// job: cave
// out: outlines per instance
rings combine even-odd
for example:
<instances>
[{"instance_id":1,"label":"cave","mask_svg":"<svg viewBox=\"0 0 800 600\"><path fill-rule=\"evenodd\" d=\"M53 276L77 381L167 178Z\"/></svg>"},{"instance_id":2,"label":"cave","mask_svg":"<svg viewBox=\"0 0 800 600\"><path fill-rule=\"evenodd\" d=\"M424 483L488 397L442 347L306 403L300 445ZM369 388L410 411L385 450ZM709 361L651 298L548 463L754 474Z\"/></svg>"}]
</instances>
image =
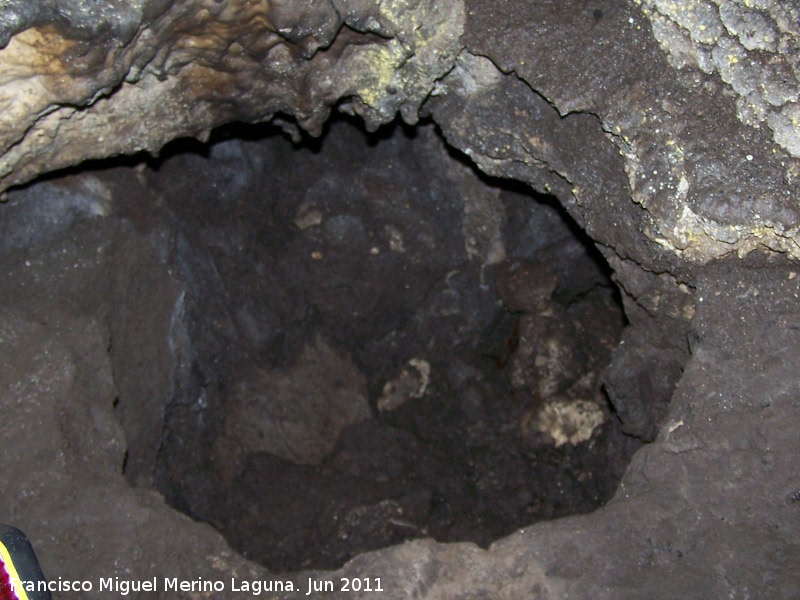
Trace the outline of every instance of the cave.
<instances>
[{"instance_id":1,"label":"cave","mask_svg":"<svg viewBox=\"0 0 800 600\"><path fill-rule=\"evenodd\" d=\"M800 495L797 309L800 56L800 6L790 3L534 2L343 2L144 1L104 8L83 0L35 4L12 0L0 9L0 153L2 287L0 521L26 531L55 590L72 596L241 597L242 591L287 599L307 590L354 597L469 598L792 597L800 587Z\"/></svg>"},{"instance_id":2,"label":"cave","mask_svg":"<svg viewBox=\"0 0 800 600\"><path fill-rule=\"evenodd\" d=\"M175 507L218 526L235 548L276 571L339 566L357 554L416 536L486 545L533 521L592 510L610 497L636 444L612 417L600 378L620 337L625 317L602 258L554 201L482 177L446 148L432 123L412 129L395 124L368 136L346 121L333 122L311 151L278 135L248 142L235 137L214 142L201 154L168 152L156 168L140 173L176 215L176 265L187 265L186 325L195 357L186 397L173 398L165 416L166 433L158 441L157 486ZM142 464L153 449L133 450L129 435L127 474L132 481L147 479L152 466Z\"/></svg>"},{"instance_id":3,"label":"cave","mask_svg":"<svg viewBox=\"0 0 800 600\"><path fill-rule=\"evenodd\" d=\"M219 530L235 550L277 572L339 567L358 554L424 536L443 542L470 541L483 547L533 522L593 511L610 499L634 450L651 439L661 415L650 410L650 433L619 419L601 380L626 323L620 297L603 256L552 196L537 194L522 184L483 176L465 156L448 147L434 124L389 124L370 135L351 119L334 119L319 138L293 142L276 127L233 125L214 132L207 143L178 139L156 156L95 162L10 191L0 213L8 262L26 256L28 305L54 315L66 295L31 291L49 282L47 266L34 276L29 263L59 247L66 260L80 262L98 250L75 243L80 235L102 246L122 285L107 288L79 275L63 283L108 304L108 350L116 395L112 406L127 443L120 469L131 485L158 490L172 507ZM128 238L149 260L118 262L119 238ZM167 342L168 356L157 357L141 348L157 348Z\"/></svg>"}]
</instances>

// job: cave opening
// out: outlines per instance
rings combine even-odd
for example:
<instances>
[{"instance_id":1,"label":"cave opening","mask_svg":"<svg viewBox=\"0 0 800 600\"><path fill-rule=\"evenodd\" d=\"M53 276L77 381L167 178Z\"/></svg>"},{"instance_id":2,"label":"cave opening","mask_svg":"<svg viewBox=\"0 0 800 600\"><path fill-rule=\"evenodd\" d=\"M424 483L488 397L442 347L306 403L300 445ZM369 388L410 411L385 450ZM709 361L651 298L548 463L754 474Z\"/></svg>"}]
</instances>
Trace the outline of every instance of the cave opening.
<instances>
[{"instance_id":1,"label":"cave opening","mask_svg":"<svg viewBox=\"0 0 800 600\"><path fill-rule=\"evenodd\" d=\"M21 248L107 220L154 250L133 255L131 275L111 292L119 295L126 316L113 316L109 345L117 389L115 410L128 444L121 470L132 485L157 489L173 507L218 529L235 550L277 572L338 567L357 554L419 537L487 544L533 522L594 510L609 499L640 441L624 434L604 394L601 378L626 323L621 302L601 254L553 197L535 194L523 184L486 177L446 144L432 121L411 127L396 122L370 134L345 117L330 121L322 138L293 143L275 127L232 126L214 132L208 143L182 140L167 146L158 159L126 159L51 177L13 193L8 210L26 209L25 217L5 216L7 248ZM130 349L151 348L166 340L165 349L134 356ZM148 378L163 379L160 396L152 392ZM131 365L153 362L145 377ZM147 254L147 268L139 267L135 256ZM166 274L141 276L162 265Z\"/></svg>"}]
</instances>

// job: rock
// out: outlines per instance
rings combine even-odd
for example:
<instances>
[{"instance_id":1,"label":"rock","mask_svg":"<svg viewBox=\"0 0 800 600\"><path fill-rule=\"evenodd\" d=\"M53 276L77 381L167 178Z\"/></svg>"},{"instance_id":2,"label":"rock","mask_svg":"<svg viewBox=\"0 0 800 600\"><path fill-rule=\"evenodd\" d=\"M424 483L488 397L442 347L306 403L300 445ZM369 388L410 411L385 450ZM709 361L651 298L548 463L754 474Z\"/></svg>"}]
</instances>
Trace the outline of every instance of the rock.
<instances>
[{"instance_id":1,"label":"rock","mask_svg":"<svg viewBox=\"0 0 800 600\"><path fill-rule=\"evenodd\" d=\"M592 436L596 428L600 426L606 419L604 414L600 407L594 402L583 400L570 401L562 398L551 398L534 412L528 414L521 422L521 432L524 437L528 437L534 428L549 437L557 448L565 443L576 444L588 441Z\"/></svg>"},{"instance_id":2,"label":"rock","mask_svg":"<svg viewBox=\"0 0 800 600\"><path fill-rule=\"evenodd\" d=\"M500 265L495 271L495 282L498 296L503 303L510 312L520 312L530 314L539 314L547 312L551 308L552 298L558 284L558 278L545 264L522 260L511 260Z\"/></svg>"},{"instance_id":3,"label":"rock","mask_svg":"<svg viewBox=\"0 0 800 600\"><path fill-rule=\"evenodd\" d=\"M319 464L333 451L342 429L371 416L365 393L365 379L348 357L342 356L319 336L313 343L304 347L294 365L286 370L257 369L251 374L241 379L238 389L227 402L224 432L217 442L215 457L219 463L229 465L233 476L238 472L237 468L248 454L266 452L298 464Z\"/></svg>"},{"instance_id":4,"label":"rock","mask_svg":"<svg viewBox=\"0 0 800 600\"><path fill-rule=\"evenodd\" d=\"M403 368L397 376L383 386L382 393L376 404L379 411L393 411L412 398L420 398L425 395L430 381L430 364L425 359L413 358L407 362L409 368Z\"/></svg>"},{"instance_id":5,"label":"rock","mask_svg":"<svg viewBox=\"0 0 800 600\"><path fill-rule=\"evenodd\" d=\"M457 596L611 598L634 596L789 597L799 588L798 471L796 306L800 236L797 185L800 161L797 7L792 3L721 0L678 3L645 0L580 6L554 1L307 2L249 3L149 0L102 6L82 0L8 1L0 12L0 187L6 189L90 158L159 150L180 135L207 139L214 127L236 120L254 124L282 112L285 128L298 137L294 123L317 135L333 107L362 117L371 130L401 114L407 124L426 116L486 176L514 181L554 197L597 245L616 273L630 327L604 381L625 428L653 442L637 453L613 500L592 514L530 525L487 548L422 540L361 556L319 579L379 578L387 598ZM247 244L208 223L192 236L183 225L206 199L240 209L205 185L168 200L127 179L129 200L139 192L154 201L117 206L102 190L51 190L51 199L4 220L3 359L0 363L5 514L31 536L50 580L105 577L124 572L124 577L265 578L264 570L233 554L211 529L169 510L155 493L131 487L121 471L144 483L153 477L153 440L170 440L177 422L198 424L200 441L221 421L215 361L229 365L237 344L264 362L272 380L293 367L269 362L303 356L304 373L314 372L312 354L351 373L348 361L309 343L323 305L348 339L368 327L346 310L354 293L343 284L360 270L343 271L339 281L281 315L254 302L235 314L210 292L226 288L223 258ZM382 337L358 357L379 382L357 386L377 390L409 356L432 356L426 343L406 354L394 350L401 322L439 333L438 319L475 317L435 349L441 356L483 332L492 317L464 309L485 292L484 267L505 261L500 192L451 203L440 188L423 197L432 212L422 220L398 209L421 190L386 189L381 178L359 191L396 218L354 246L384 266L402 264L433 293L408 294L402 317L387 317ZM256 287L268 289L297 255L316 257L301 275L311 282L354 248L342 243L359 226L340 218L320 240L313 215L294 231L308 237L273 242L288 251L252 278ZM532 321L521 327L530 339L518 380L528 388L547 375L529 370L550 337L569 349L564 329L550 335ZM577 294L560 304L576 330L609 337L576 315ZM510 291L508 299L531 319L539 299ZM376 504L359 516L382 525L395 506ZM251 173L226 172L238 189L249 189ZM130 417L131 392L148 405L142 417ZM459 246L436 236L443 228L459 229ZM462 255L467 254L460 276L442 258ZM182 303L183 284L200 291L194 305ZM123 221L100 234L94 222L117 216ZM145 301L112 315L126 300L120 289ZM468 178L451 174L451 188L468 193ZM146 365L131 359L127 350L144 345ZM551 389L573 388L563 368ZM294 337L277 333L288 322L302 323ZM192 321L203 306L214 319ZM320 206L320 215L351 215ZM591 446L604 432L569 451ZM236 161L233 145L223 159Z\"/></svg>"},{"instance_id":6,"label":"rock","mask_svg":"<svg viewBox=\"0 0 800 600\"><path fill-rule=\"evenodd\" d=\"M203 577L214 579L231 577L233 573L255 577L266 575L263 568L251 564L229 550L222 537L209 526L196 523L167 506L157 493L132 487L123 475L126 459L126 433L115 414L115 391L107 325L92 317L70 314L70 306L53 303L49 315L58 326L38 324L23 312L3 312L0 370L0 404L4 415L0 427L4 442L0 451L0 466L4 474L0 488L4 496L3 519L17 524L30 536L48 581L89 581L93 591L76 593L85 598L96 594L102 576L137 581L163 577L195 578L202 571ZM31 314L44 306L30 297L28 304ZM125 557L124 574L118 570L120 555ZM6 279L6 285L20 282Z\"/></svg>"}]
</instances>

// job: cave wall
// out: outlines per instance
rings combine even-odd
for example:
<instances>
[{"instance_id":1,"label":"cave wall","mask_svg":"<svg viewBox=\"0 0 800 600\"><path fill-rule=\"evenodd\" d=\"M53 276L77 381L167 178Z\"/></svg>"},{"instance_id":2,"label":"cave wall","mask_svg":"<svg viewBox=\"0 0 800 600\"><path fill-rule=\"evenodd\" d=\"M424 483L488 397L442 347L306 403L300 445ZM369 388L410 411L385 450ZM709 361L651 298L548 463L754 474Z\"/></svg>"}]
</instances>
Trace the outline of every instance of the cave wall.
<instances>
[{"instance_id":1,"label":"cave wall","mask_svg":"<svg viewBox=\"0 0 800 600\"><path fill-rule=\"evenodd\" d=\"M233 120L256 122L275 118L295 137L299 127L318 134L332 108L361 116L369 129L392 120L398 111L409 124L430 115L449 141L488 174L516 179L557 197L599 246L615 271L631 324L606 376L609 393L632 432L656 441L638 454L613 502L593 515L535 526L486 550L422 541L358 558L344 573L384 572L393 597L486 597L639 597L645 593L693 594L783 597L800 584L790 566L799 562L797 512L798 402L793 379L798 359L795 313L800 163L800 3L790 2L740 3L726 0L598 2L387 1L328 2L146 1L100 6L87 0L11 1L0 7L0 153L0 186L6 188L87 159L144 150L154 153L175 136L207 137L212 128ZM116 557L135 576L147 577L148 561L133 559L139 541L151 548L167 572L172 548L195 548L180 558L184 574L210 561L221 574L246 563L229 555L214 534L177 516L154 497L126 486L117 467L123 453L113 414L98 412L103 441L74 440L91 448L88 471L74 451L64 472L43 467L39 482L18 478L27 487L73 499L61 517L66 522L73 507L107 494L130 503L119 520L67 529L80 540L111 532L120 540ZM110 325L90 313L83 333L44 330L27 317L4 333L5 352L16 352L26 338L32 365L56 369L50 379L94 372L72 356L101 355ZM26 519L51 571L106 574L89 547L72 553L37 521L20 488L5 490L5 519ZM3 406L16 406L27 398L47 398L37 422L51 422L54 402L77 396L51 390L19 392L29 373L4 374ZM121 521L134 512L143 524L157 517L175 531L168 544L150 527L128 539ZM95 469L115 473L83 487L81 478ZM656 398L657 409L639 410L640 389ZM154 274L171 296L180 297L179 285ZM114 396L107 383L91 385L95 393ZM95 451L111 443L115 454ZM106 378L116 366L103 363Z\"/></svg>"}]
</instances>

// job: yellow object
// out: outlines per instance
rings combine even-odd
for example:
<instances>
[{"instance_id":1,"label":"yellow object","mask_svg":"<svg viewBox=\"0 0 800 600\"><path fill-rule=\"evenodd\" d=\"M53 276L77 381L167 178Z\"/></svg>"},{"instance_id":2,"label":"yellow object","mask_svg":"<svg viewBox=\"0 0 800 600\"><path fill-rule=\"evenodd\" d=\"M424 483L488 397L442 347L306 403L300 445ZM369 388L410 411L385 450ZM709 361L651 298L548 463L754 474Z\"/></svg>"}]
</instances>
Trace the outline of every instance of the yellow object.
<instances>
[{"instance_id":1,"label":"yellow object","mask_svg":"<svg viewBox=\"0 0 800 600\"><path fill-rule=\"evenodd\" d=\"M16 528L0 525L0 600L50 600L51 595L30 542L24 534Z\"/></svg>"}]
</instances>

